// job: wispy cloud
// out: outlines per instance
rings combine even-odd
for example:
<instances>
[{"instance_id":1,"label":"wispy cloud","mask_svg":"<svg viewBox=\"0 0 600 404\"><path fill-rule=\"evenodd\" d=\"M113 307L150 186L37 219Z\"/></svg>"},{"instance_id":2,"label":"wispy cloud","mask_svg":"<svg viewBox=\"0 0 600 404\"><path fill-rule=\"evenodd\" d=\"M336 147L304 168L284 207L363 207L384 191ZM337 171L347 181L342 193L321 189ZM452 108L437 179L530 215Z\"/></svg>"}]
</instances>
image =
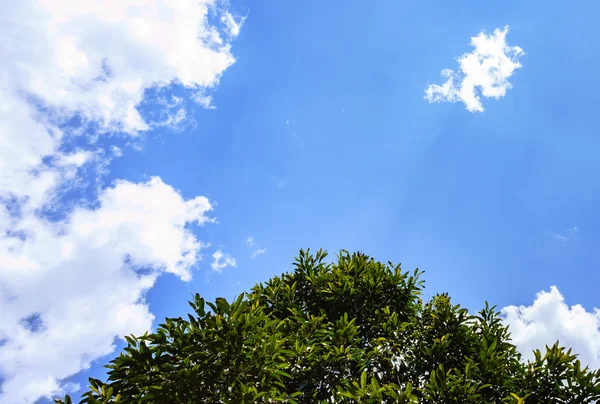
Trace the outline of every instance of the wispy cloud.
<instances>
[{"instance_id":1,"label":"wispy cloud","mask_svg":"<svg viewBox=\"0 0 600 404\"><path fill-rule=\"evenodd\" d=\"M458 58L459 70L444 69L441 75L448 80L442 85L432 84L426 90L425 99L431 102L463 102L468 110L472 112L480 112L484 110L480 96L498 99L504 97L511 86L508 80L513 74L515 70L523 66L517 59L525 53L519 46L507 46L506 37L508 30L508 25L503 29L496 29L493 34L487 35L483 32L476 36L471 38L471 45L475 48L472 52L464 54Z\"/></svg>"},{"instance_id":2,"label":"wispy cloud","mask_svg":"<svg viewBox=\"0 0 600 404\"><path fill-rule=\"evenodd\" d=\"M230 37L234 38L238 36L245 21L247 17L235 17L229 12L224 12L221 17L221 21L225 26Z\"/></svg>"},{"instance_id":3,"label":"wispy cloud","mask_svg":"<svg viewBox=\"0 0 600 404\"><path fill-rule=\"evenodd\" d=\"M167 127L173 129L179 129L181 124L187 120L187 114L185 108L179 108L175 111L168 110L163 112L163 119L159 121L154 122L150 122L151 128L160 127Z\"/></svg>"},{"instance_id":4,"label":"wispy cloud","mask_svg":"<svg viewBox=\"0 0 600 404\"><path fill-rule=\"evenodd\" d=\"M237 262L235 258L229 254L225 253L221 250L217 250L212 256L213 260L211 267L215 272L221 272L228 266L235 267L237 266Z\"/></svg>"},{"instance_id":5,"label":"wispy cloud","mask_svg":"<svg viewBox=\"0 0 600 404\"><path fill-rule=\"evenodd\" d=\"M259 248L261 249L254 250L251 255L251 259L254 259L259 256L264 254L266 251L266 249L264 248Z\"/></svg>"},{"instance_id":6,"label":"wispy cloud","mask_svg":"<svg viewBox=\"0 0 600 404\"><path fill-rule=\"evenodd\" d=\"M255 241L254 237L251 236L247 237L247 238L246 242L249 247L254 249L251 254L250 258L253 259L257 258L258 256L262 255L267 252L266 248L257 248L258 246L256 242Z\"/></svg>"},{"instance_id":7,"label":"wispy cloud","mask_svg":"<svg viewBox=\"0 0 600 404\"><path fill-rule=\"evenodd\" d=\"M568 229L563 233L555 233L553 234L553 238L558 241L565 243L572 241L578 242L580 239L578 232L578 228L575 226L569 229Z\"/></svg>"},{"instance_id":8,"label":"wispy cloud","mask_svg":"<svg viewBox=\"0 0 600 404\"><path fill-rule=\"evenodd\" d=\"M124 154L123 153L122 149L115 145L112 145L111 147L111 151L114 156L116 157L120 157Z\"/></svg>"},{"instance_id":9,"label":"wispy cloud","mask_svg":"<svg viewBox=\"0 0 600 404\"><path fill-rule=\"evenodd\" d=\"M212 95L211 95L205 90L198 90L192 95L191 99L196 103L204 108L209 109L216 109L216 108L213 104L213 100Z\"/></svg>"}]
</instances>

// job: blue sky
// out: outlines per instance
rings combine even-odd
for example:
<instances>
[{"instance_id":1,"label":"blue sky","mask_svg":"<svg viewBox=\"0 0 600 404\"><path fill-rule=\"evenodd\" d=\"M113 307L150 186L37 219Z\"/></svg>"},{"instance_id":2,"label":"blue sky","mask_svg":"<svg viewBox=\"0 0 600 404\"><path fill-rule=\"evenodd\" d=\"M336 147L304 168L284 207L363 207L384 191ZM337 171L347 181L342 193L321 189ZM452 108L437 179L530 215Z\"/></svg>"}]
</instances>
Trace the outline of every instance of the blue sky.
<instances>
[{"instance_id":1,"label":"blue sky","mask_svg":"<svg viewBox=\"0 0 600 404\"><path fill-rule=\"evenodd\" d=\"M135 270L123 256L157 272L154 285L135 283L138 295L118 294L124 305L106 306L110 310L139 310L144 320L130 327L135 333L149 324L149 312L157 319L186 314L189 294L198 292L209 299L233 296L288 269L299 248L360 250L382 261L402 262L404 269L425 269L426 293L449 292L455 301L474 311L486 301L503 308L522 352L558 340L574 347L588 364L600 365L600 315L595 313L600 235L598 138L596 106L600 104L595 71L599 61L598 26L593 20L600 7L590 0L573 7L558 1L484 3L398 2L270 2L263 4L232 0L228 6L220 2L207 20L158 8L153 18L165 18L165 27L193 24L218 30L223 41L209 46L189 37L191 49L166 44L152 50L150 28L134 18L139 10L134 7L117 23L132 27L119 55L98 44L108 23L89 28L83 23L100 17L64 1L51 16L75 45L72 52L49 54L40 61L25 57L6 44L2 69L16 84L0 79L0 85L9 95L0 104L32 109L27 119L51 132L51 122L63 129L65 136L47 135L55 143L44 150L37 139L16 150L26 156L42 156L28 166L6 165L0 183L2 206L18 206L49 228L65 226L64 234L84 234L89 227L108 240L116 233L131 241L109 262L125 279L101 269L103 248L85 242L86 253L73 262L56 292L69 297L69 289L85 281L93 289L97 279L131 281ZM27 255L27 241L43 239L41 227L28 227L27 214L1 222L6 234L0 254L0 304L17 320L33 310L48 327L35 331L0 321L0 358L13 360L27 349L18 336L35 334L35 343L44 344L47 331L66 332L41 305L21 310L28 283L49 262L60 268L62 260ZM519 67L506 78L511 85L499 99L480 97L484 112L469 112L464 102L427 102L424 91L432 84L443 84L442 69L458 70L458 57L472 51L471 38L507 27L506 46L522 48ZM59 369L51 357L39 368L34 361L0 366L0 376L5 380L0 402L28 402L58 391L70 382L86 385L87 377L102 375L102 366L118 352L109 350L113 338L129 329L120 322L96 340L89 336L72 336L80 348L72 366ZM102 80L122 86L118 93L98 87L107 98L89 101L84 85L76 92L67 84L54 84L53 77L66 77L91 86L101 60L112 69ZM17 21L2 34L9 38L31 26L59 49L71 49L45 30L46 13L37 19ZM46 171L57 176L43 196L9 182L16 176L38 180ZM144 240L143 232L160 234L186 239L167 252L148 253L160 240ZM140 212L165 218L149 228L141 222L112 221L120 212ZM0 134L10 144L30 135L27 127L9 124ZM199 217L185 201L196 200L198 210L204 203L204 196L212 207L201 226L188 223ZM18 258L35 264L17 266L13 230L26 232ZM2 5L18 16L45 9L34 1L25 7ZM216 251L236 262L217 271L210 268ZM56 163L75 152L87 153L85 163ZM18 395L40 379L49 383L37 393ZM174 261L197 250L204 256L181 265ZM32 73L18 65L48 66L48 74ZM96 255L99 269L88 277L86 264ZM142 189L152 176L160 179L144 195ZM13 149L0 145L0 152L19 160ZM193 98L211 96L211 109ZM78 358L93 363L88 371L76 364ZM35 45L34 34L20 40ZM187 283L180 279L187 270L192 276ZM52 95L57 89L65 91L65 98ZM56 216L42 214L49 205ZM11 120L10 107L0 114ZM142 83L134 84L139 70Z\"/></svg>"}]
</instances>

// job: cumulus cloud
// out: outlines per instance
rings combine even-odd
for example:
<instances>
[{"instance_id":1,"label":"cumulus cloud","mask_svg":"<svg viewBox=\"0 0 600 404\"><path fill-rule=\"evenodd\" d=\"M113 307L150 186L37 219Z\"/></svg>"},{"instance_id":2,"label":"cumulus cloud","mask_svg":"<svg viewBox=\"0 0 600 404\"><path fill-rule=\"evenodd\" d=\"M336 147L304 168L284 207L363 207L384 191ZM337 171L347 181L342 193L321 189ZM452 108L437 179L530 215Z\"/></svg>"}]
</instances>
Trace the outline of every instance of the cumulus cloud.
<instances>
[{"instance_id":1,"label":"cumulus cloud","mask_svg":"<svg viewBox=\"0 0 600 404\"><path fill-rule=\"evenodd\" d=\"M525 53L519 46L508 46L506 39L508 31L508 25L503 29L496 29L493 34L487 35L483 32L476 36L471 38L471 46L475 47L472 52L464 54L458 58L459 70L443 69L442 76L448 80L442 85L432 84L426 90L425 99L431 102L463 102L469 112L483 112L483 107L480 96L498 99L504 97L511 86L508 80L513 74L515 70L522 67L518 59Z\"/></svg>"},{"instance_id":2,"label":"cumulus cloud","mask_svg":"<svg viewBox=\"0 0 600 404\"><path fill-rule=\"evenodd\" d=\"M0 195L9 194L19 198L29 197L35 192L39 198L63 179L61 173L41 161L48 156L60 156L65 134L64 122L73 117L96 124L101 132L123 132L134 136L151 126L144 120L137 109L147 89L164 87L176 82L193 91L204 91L216 85L225 69L234 62L229 43L220 36L218 30L207 22L208 13L217 6L213 0L171 2L143 0L132 2L117 1L29 0L16 2L2 2L0 9L4 21L0 53L0 131ZM167 124L179 123L185 118L185 111L179 109L167 118ZM39 106L50 112L42 113Z\"/></svg>"},{"instance_id":3,"label":"cumulus cloud","mask_svg":"<svg viewBox=\"0 0 600 404\"><path fill-rule=\"evenodd\" d=\"M552 286L549 291L542 291L537 294L531 306L509 306L502 309L505 323L509 326L513 341L517 346L526 359L533 359L533 349L540 349L543 353L545 344L551 346L558 340L561 346L573 348L573 352L579 355L579 359L585 364L595 369L600 368L600 310L596 308L588 311L580 305L568 306L563 296L556 287Z\"/></svg>"},{"instance_id":4,"label":"cumulus cloud","mask_svg":"<svg viewBox=\"0 0 600 404\"><path fill-rule=\"evenodd\" d=\"M236 259L229 254L225 253L221 250L217 250L217 251L213 253L212 258L213 256L213 261L210 267L216 272L221 272L228 266L236 267L237 263Z\"/></svg>"},{"instance_id":5,"label":"cumulus cloud","mask_svg":"<svg viewBox=\"0 0 600 404\"><path fill-rule=\"evenodd\" d=\"M191 279L191 269L199 257L199 250L204 246L185 226L192 222L203 224L211 220L206 214L212 207L204 196L185 201L177 192L156 177L145 183L119 182L102 192L97 209L77 208L66 221L54 222L30 215L24 220L16 220L4 227L11 231L0 238L0 274L2 315L0 319L0 339L6 341L0 347L0 372L7 379L2 386L1 402L19 403L32 402L41 395L53 393L59 388L58 381L88 367L91 360L112 352L114 336L143 332L151 328L153 317L142 297L162 271L172 273L184 280ZM39 326L34 330L22 320L34 315Z\"/></svg>"},{"instance_id":6,"label":"cumulus cloud","mask_svg":"<svg viewBox=\"0 0 600 404\"><path fill-rule=\"evenodd\" d=\"M138 108L143 102L161 104L161 99L147 99L149 94L175 84L192 94L211 92L219 82L221 75L234 61L231 51L232 27L223 21L218 27L209 23L229 14L217 0L139 0L126 2L115 0L26 0L0 2L3 25L0 41L0 313L0 403L22 404L77 388L71 384L60 384L62 380L89 366L90 362L113 351L114 337L149 330L153 320L143 297L161 273L168 272L188 281L205 245L190 230L188 225L209 223L210 201L202 197L187 199L157 177L141 184L118 180L108 188L97 187L90 200L67 200L66 190L91 183L101 184L97 177L105 173L111 159L123 155L116 144L103 149L95 140L107 133L118 133L135 143L142 133L156 126L175 126L187 120L181 98L171 97L165 105L166 120L147 121Z\"/></svg>"}]
</instances>

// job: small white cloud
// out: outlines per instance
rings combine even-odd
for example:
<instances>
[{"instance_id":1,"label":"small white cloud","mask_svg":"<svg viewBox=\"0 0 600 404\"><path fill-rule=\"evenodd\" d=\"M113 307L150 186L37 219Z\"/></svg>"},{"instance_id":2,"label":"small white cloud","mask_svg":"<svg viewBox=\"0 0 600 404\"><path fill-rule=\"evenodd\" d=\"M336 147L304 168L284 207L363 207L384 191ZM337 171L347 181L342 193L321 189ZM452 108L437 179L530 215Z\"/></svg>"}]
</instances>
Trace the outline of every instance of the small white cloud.
<instances>
[{"instance_id":1,"label":"small white cloud","mask_svg":"<svg viewBox=\"0 0 600 404\"><path fill-rule=\"evenodd\" d=\"M207 92L203 90L198 91L192 95L191 99L196 103L204 108L209 109L216 109L216 108L213 104L213 100L211 95L207 94Z\"/></svg>"},{"instance_id":2,"label":"small white cloud","mask_svg":"<svg viewBox=\"0 0 600 404\"><path fill-rule=\"evenodd\" d=\"M258 248L258 246L256 242L255 241L254 237L250 236L249 236L246 241L246 242L249 247L254 249L251 254L250 259L254 259L259 256L264 254L267 250L264 248Z\"/></svg>"},{"instance_id":3,"label":"small white cloud","mask_svg":"<svg viewBox=\"0 0 600 404\"><path fill-rule=\"evenodd\" d=\"M513 75L515 70L523 67L517 59L525 53L519 46L508 46L506 42L506 36L508 32L508 25L502 30L497 28L492 35L487 35L483 32L476 36L471 38L471 44L475 49L470 53L466 53L458 58L460 70L456 72L450 69L443 69L442 76L448 79L443 85L432 84L426 90L425 99L431 102L453 102L462 101L470 112L479 112L484 111L480 96L498 99L504 97L511 85L507 79Z\"/></svg>"},{"instance_id":4,"label":"small white cloud","mask_svg":"<svg viewBox=\"0 0 600 404\"><path fill-rule=\"evenodd\" d=\"M278 190L282 190L286 187L287 183L288 182L284 179L280 179L277 184L277 188Z\"/></svg>"},{"instance_id":5,"label":"small white cloud","mask_svg":"<svg viewBox=\"0 0 600 404\"><path fill-rule=\"evenodd\" d=\"M179 97L174 95L170 95L168 98L164 96L158 96L154 102L157 104L164 106L170 109L180 106L183 102L185 100L181 97Z\"/></svg>"},{"instance_id":6,"label":"small white cloud","mask_svg":"<svg viewBox=\"0 0 600 404\"><path fill-rule=\"evenodd\" d=\"M558 233L553 234L553 238L558 241L565 243L572 241L579 242L580 238L578 234L578 228L575 226L571 228L566 230L565 233L560 234Z\"/></svg>"},{"instance_id":7,"label":"small white cloud","mask_svg":"<svg viewBox=\"0 0 600 404\"><path fill-rule=\"evenodd\" d=\"M186 112L184 108L180 108L175 112L168 110L164 111L166 118L161 121L157 122L151 122L149 126L153 128L160 127L168 127L172 129L178 129L181 123L187 121L187 116Z\"/></svg>"},{"instance_id":8,"label":"small white cloud","mask_svg":"<svg viewBox=\"0 0 600 404\"><path fill-rule=\"evenodd\" d=\"M221 21L225 26L230 37L234 38L238 36L243 25L245 21L246 17L242 17L237 19L229 12L225 12L221 17Z\"/></svg>"},{"instance_id":9,"label":"small white cloud","mask_svg":"<svg viewBox=\"0 0 600 404\"><path fill-rule=\"evenodd\" d=\"M175 105L178 105L182 103L184 98L176 96L175 95L171 95L171 99Z\"/></svg>"},{"instance_id":10,"label":"small white cloud","mask_svg":"<svg viewBox=\"0 0 600 404\"><path fill-rule=\"evenodd\" d=\"M254 250L251 255L251 259L254 259L259 256L264 254L266 251L266 249L264 248L259 248L261 249Z\"/></svg>"},{"instance_id":11,"label":"small white cloud","mask_svg":"<svg viewBox=\"0 0 600 404\"><path fill-rule=\"evenodd\" d=\"M220 272L228 266L234 267L238 266L237 265L236 259L229 254L221 252L223 250L218 250L212 255L213 261L210 267L216 272Z\"/></svg>"},{"instance_id":12,"label":"small white cloud","mask_svg":"<svg viewBox=\"0 0 600 404\"><path fill-rule=\"evenodd\" d=\"M579 355L581 362L595 369L600 368L600 310L596 308L588 311L580 305L569 306L565 303L565 299L556 287L552 286L549 291L540 291L531 306L509 306L502 309L505 324L509 326L513 342L524 356L524 359L533 359L533 350L538 349L543 351L545 345L552 346L557 340L562 347L573 348L573 352Z\"/></svg>"},{"instance_id":13,"label":"small white cloud","mask_svg":"<svg viewBox=\"0 0 600 404\"><path fill-rule=\"evenodd\" d=\"M111 150L114 157L121 157L123 154L122 150L118 146L114 145L112 147L111 145Z\"/></svg>"}]
</instances>

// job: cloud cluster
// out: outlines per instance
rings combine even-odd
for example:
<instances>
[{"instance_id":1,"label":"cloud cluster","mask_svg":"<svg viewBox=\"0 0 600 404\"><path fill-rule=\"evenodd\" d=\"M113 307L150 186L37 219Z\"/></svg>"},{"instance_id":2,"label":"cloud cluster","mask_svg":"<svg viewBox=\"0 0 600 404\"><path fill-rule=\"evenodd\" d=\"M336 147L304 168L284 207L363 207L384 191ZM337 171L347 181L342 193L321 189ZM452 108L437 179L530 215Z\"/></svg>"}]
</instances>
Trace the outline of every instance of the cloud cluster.
<instances>
[{"instance_id":1,"label":"cloud cluster","mask_svg":"<svg viewBox=\"0 0 600 404\"><path fill-rule=\"evenodd\" d=\"M513 74L515 70L522 66L518 60L520 56L524 55L524 51L517 46L508 46L506 42L506 36L508 32L508 26L502 30L497 28L491 36L483 33L471 38L471 45L475 48L471 53L467 53L458 58L459 71L454 71L450 69L443 69L442 74L447 80L443 85L432 84L426 90L425 99L431 102L463 102L469 112L483 112L483 107L480 96L498 99L504 97L511 84L507 81Z\"/></svg>"},{"instance_id":2,"label":"cloud cluster","mask_svg":"<svg viewBox=\"0 0 600 404\"><path fill-rule=\"evenodd\" d=\"M54 222L30 215L24 220L11 220L6 208L1 213L0 225L21 237L5 234L0 241L0 286L0 304L2 311L0 318L0 339L5 340L0 349L0 371L6 380L2 386L1 403L32 403L39 397L59 390L58 381L71 375L88 366L90 361L113 351L113 338L131 333L139 334L151 328L153 317L143 299L144 292L152 286L161 271L170 272L187 281L191 276L190 269L198 258L202 243L185 227L189 222L205 223L210 220L205 214L212 208L204 196L187 200L158 178L153 178L147 182L139 184L122 181L103 191L96 209L78 208L70 214L68 221ZM23 320L35 315L38 324L35 330Z\"/></svg>"},{"instance_id":3,"label":"cloud cluster","mask_svg":"<svg viewBox=\"0 0 600 404\"><path fill-rule=\"evenodd\" d=\"M543 353L545 344L551 346L557 341L563 346L573 348L573 352L579 355L579 359L585 364L595 369L600 368L600 310L595 308L590 312L580 305L568 306L563 296L556 287L552 286L549 291L540 291L531 306L508 306L502 309L505 323L509 325L513 341L517 346L526 359L533 359L533 349L540 349Z\"/></svg>"},{"instance_id":4,"label":"cloud cluster","mask_svg":"<svg viewBox=\"0 0 600 404\"><path fill-rule=\"evenodd\" d=\"M141 333L151 327L153 318L143 298L161 272L170 272L188 281L205 245L189 230L189 225L210 223L210 203L204 196L188 199L156 177L142 183L118 181L108 188L98 187L84 198L69 199L68 192L98 183L97 177L105 171L111 159L124 154L116 144L103 149L95 140L109 132L135 139L154 126L177 125L186 118L185 109L177 99L162 122L147 122L138 108L151 91L177 84L186 88L188 92L206 98L209 90L217 85L223 72L234 62L229 41L238 34L242 20L236 20L217 0L138 0L125 2L117 0L27 0L0 2L3 25L0 44L0 313L0 403L25 404L77 387L61 384L61 380L89 366L89 362L112 351L115 337L131 333Z\"/></svg>"}]
</instances>

